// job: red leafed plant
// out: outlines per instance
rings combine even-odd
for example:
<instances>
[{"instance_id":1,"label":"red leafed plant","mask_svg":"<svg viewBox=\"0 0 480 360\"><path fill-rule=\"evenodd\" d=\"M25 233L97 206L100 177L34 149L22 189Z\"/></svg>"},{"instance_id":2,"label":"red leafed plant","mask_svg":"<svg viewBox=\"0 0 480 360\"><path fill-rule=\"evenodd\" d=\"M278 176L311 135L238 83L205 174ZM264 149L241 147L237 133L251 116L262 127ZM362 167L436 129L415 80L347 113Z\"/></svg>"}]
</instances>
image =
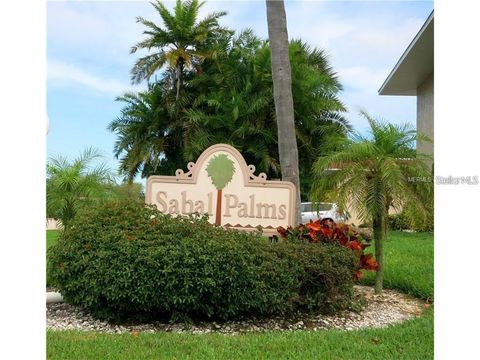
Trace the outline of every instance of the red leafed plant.
<instances>
[{"instance_id":1,"label":"red leafed plant","mask_svg":"<svg viewBox=\"0 0 480 360\"><path fill-rule=\"evenodd\" d=\"M361 270L370 270L377 271L378 265L372 254L364 254L364 249L371 245L364 242L363 237L351 227L343 223L338 224L330 219L319 220L305 224L301 224L294 228L290 226L285 229L284 227L278 227L277 230L281 237L293 241L304 241L312 243L325 243L336 244L348 248L354 252L357 260L357 264L355 272L353 275L355 280L359 280L363 275Z\"/></svg>"}]
</instances>

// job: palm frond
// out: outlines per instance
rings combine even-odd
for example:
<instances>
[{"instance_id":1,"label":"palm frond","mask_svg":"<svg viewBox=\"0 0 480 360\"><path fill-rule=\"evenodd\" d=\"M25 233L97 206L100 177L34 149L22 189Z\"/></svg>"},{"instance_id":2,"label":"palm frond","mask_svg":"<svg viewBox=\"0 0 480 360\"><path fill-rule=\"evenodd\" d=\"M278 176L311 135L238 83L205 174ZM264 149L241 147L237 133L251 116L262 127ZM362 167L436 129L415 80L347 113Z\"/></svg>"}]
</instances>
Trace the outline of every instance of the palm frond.
<instances>
[{"instance_id":1,"label":"palm frond","mask_svg":"<svg viewBox=\"0 0 480 360\"><path fill-rule=\"evenodd\" d=\"M133 84L137 84L146 79L149 79L156 71L161 69L167 60L166 53L162 51L161 52L142 57L136 61L131 71L131 80Z\"/></svg>"}]
</instances>

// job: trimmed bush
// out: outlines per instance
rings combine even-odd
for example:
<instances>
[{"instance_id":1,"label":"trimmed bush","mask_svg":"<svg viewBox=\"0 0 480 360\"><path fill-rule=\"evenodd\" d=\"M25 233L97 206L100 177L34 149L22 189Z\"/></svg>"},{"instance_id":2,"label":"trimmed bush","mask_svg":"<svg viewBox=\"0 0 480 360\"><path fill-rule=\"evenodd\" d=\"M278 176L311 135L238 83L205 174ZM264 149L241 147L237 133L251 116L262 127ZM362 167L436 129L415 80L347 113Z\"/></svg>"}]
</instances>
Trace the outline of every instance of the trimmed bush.
<instances>
[{"instance_id":1,"label":"trimmed bush","mask_svg":"<svg viewBox=\"0 0 480 360\"><path fill-rule=\"evenodd\" d=\"M397 214L389 215L388 219L389 225L389 229L394 230L412 230L416 232L433 232L434 224L433 213L433 209L429 209L427 216L423 218L415 214L415 212L411 208L407 207L402 212Z\"/></svg>"},{"instance_id":2,"label":"trimmed bush","mask_svg":"<svg viewBox=\"0 0 480 360\"><path fill-rule=\"evenodd\" d=\"M133 203L114 202L95 206L79 214L67 229L62 232L58 242L48 250L50 283L60 290L66 302L86 307L98 318L121 320L133 316L153 318L168 316L183 316L227 319L243 316L282 313L301 307L322 312L332 312L349 306L353 291L352 274L355 270L354 256L350 251L334 245L294 244L284 241L272 242L256 233L244 233L212 226L205 217L173 217L159 213L154 207Z\"/></svg>"},{"instance_id":3,"label":"trimmed bush","mask_svg":"<svg viewBox=\"0 0 480 360\"><path fill-rule=\"evenodd\" d=\"M403 210L404 215L409 221L409 228L417 232L433 232L434 228L434 215L433 202L426 205L427 211L427 216L424 218L417 215L414 208L408 206Z\"/></svg>"},{"instance_id":4,"label":"trimmed bush","mask_svg":"<svg viewBox=\"0 0 480 360\"><path fill-rule=\"evenodd\" d=\"M403 230L410 229L410 225L408 219L403 212L396 214L388 215L388 226L390 230Z\"/></svg>"}]
</instances>

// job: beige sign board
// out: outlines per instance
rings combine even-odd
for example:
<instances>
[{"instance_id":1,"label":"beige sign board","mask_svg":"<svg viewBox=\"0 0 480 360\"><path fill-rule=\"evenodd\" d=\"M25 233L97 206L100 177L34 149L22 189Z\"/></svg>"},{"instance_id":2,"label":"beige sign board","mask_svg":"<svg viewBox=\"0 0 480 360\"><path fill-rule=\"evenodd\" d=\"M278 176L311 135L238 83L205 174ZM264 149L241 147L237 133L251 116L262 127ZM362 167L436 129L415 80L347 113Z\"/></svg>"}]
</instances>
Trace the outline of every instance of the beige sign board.
<instances>
[{"instance_id":1,"label":"beige sign board","mask_svg":"<svg viewBox=\"0 0 480 360\"><path fill-rule=\"evenodd\" d=\"M191 162L187 164L188 172L179 169L175 171L175 176L152 176L148 178L146 190L146 203L155 205L162 212L173 216L186 215L197 212L209 215L209 221L214 224L246 230L252 230L260 226L266 234L275 233L278 226L286 226L294 224L295 212L295 186L292 182L267 180L265 172L254 176L255 169L253 165L247 165L240 152L230 145L218 144L210 147L201 154L196 163Z\"/></svg>"}]
</instances>

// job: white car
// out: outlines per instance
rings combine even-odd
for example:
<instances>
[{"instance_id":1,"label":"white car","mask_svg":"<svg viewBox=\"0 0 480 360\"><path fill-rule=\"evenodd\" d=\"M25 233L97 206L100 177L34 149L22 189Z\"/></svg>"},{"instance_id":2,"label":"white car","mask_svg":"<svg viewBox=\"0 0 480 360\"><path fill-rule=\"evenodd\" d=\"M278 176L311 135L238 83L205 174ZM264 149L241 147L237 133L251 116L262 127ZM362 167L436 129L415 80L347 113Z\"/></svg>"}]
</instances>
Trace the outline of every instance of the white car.
<instances>
[{"instance_id":1,"label":"white car","mask_svg":"<svg viewBox=\"0 0 480 360\"><path fill-rule=\"evenodd\" d=\"M301 205L301 210L302 222L303 224L311 222L309 220L315 221L319 219L323 219L327 218L331 219L336 222L344 222L348 219L345 215L340 214L337 210L337 205L334 203L316 203L312 204L312 202L302 202Z\"/></svg>"}]
</instances>

